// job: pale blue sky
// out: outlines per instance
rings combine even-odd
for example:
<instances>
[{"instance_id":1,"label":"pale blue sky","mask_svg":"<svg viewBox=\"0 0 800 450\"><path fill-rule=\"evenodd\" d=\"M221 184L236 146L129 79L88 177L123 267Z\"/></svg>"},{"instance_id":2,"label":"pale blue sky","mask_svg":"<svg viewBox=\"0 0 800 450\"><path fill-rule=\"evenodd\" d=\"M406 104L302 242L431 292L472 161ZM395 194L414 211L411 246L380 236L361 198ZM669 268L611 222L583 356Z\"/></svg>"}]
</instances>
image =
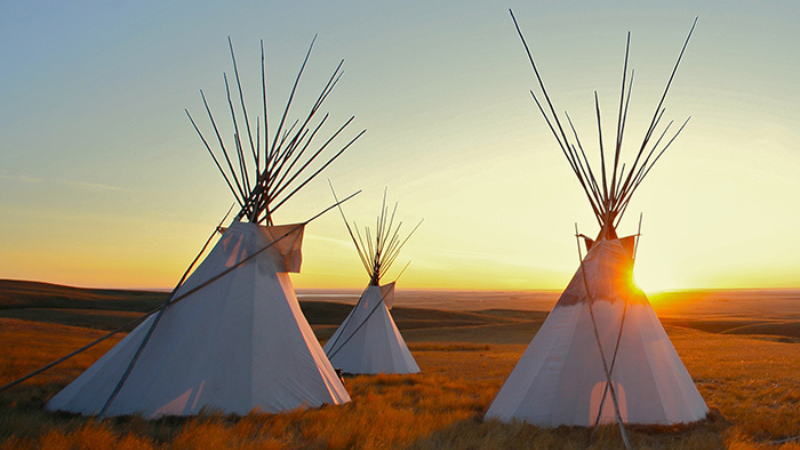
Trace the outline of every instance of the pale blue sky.
<instances>
[{"instance_id":1,"label":"pale blue sky","mask_svg":"<svg viewBox=\"0 0 800 450\"><path fill-rule=\"evenodd\" d=\"M225 112L222 72L231 72L226 36L233 39L246 89L259 99L259 39L265 39L269 90L274 112L282 105L313 34L320 34L302 87L300 102L315 94L340 59L345 59L345 76L326 105L338 122L356 114L355 129L369 132L326 173L341 192L365 190L346 207L351 219L373 221L385 185L409 224L425 217L424 225L400 256L414 261L402 281L410 287L513 289L562 288L577 266L573 222L590 234L597 232L586 201L527 93L535 83L506 9L514 8L558 108L569 110L588 142L594 138L592 91L598 90L606 117L613 118L627 30L632 32L631 66L636 69L629 136L639 138L695 15L700 20L666 105L668 117L680 122L691 114L690 124L634 198L621 232L634 232L640 210L645 218L637 275L645 288L797 286L800 260L794 239L800 225L799 63L800 13L791 1L744 2L563 1L543 2L271 2L167 1L125 2L3 2L0 6L0 273L1 278L21 278L91 286L167 286L176 280L233 199L184 115L184 107L201 116L200 88L220 115ZM309 226L300 286L363 284L366 280L338 216L331 214ZM282 222L302 221L331 202L325 179L310 185L277 219Z\"/></svg>"}]
</instances>

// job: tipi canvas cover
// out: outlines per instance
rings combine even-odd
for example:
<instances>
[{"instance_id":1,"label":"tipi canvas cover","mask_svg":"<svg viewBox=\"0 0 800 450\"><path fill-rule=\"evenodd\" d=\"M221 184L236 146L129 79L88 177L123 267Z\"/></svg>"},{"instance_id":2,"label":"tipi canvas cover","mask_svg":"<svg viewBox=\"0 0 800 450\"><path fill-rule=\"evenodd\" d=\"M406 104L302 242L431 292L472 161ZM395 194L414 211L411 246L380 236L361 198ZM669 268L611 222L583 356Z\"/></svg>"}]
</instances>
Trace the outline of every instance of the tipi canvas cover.
<instances>
[{"instance_id":1,"label":"tipi canvas cover","mask_svg":"<svg viewBox=\"0 0 800 450\"><path fill-rule=\"evenodd\" d=\"M324 349L335 368L351 374L366 374L389 373L399 374L418 373L420 370L408 348L395 323L390 312L394 296L395 282L381 286L381 279L390 268L402 248L421 223L416 226L403 241L400 237L401 221L395 225L394 220L398 205L396 203L390 215L386 205L386 191L384 191L382 208L373 231L366 226L363 239L355 222L351 228L341 207L339 208L346 226L364 267L370 278L369 284L354 308L334 334L327 342Z\"/></svg>"},{"instance_id":2,"label":"tipi canvas cover","mask_svg":"<svg viewBox=\"0 0 800 450\"><path fill-rule=\"evenodd\" d=\"M669 424L693 422L703 418L708 409L643 292L633 284L632 275L638 235L620 239L615 231L633 194L659 158L679 134L683 126L669 139L663 139L669 129L669 125L658 135L656 129L663 113L662 105L691 35L690 31L655 113L631 164L620 164L623 139L631 85L628 76L629 35L626 51L615 143L604 153L602 138L599 144L600 167L591 164L570 118L565 114L571 134L565 133L565 125L556 113L527 44L514 20L545 100L544 106L532 90L532 96L585 192L601 230L595 241L584 237L588 253L581 261L580 267L491 405L485 416L506 421L518 419L542 426L595 426L606 420L619 423L625 443L629 447L623 424ZM599 103L595 95L598 128L601 124ZM654 144L649 143L652 136L658 136Z\"/></svg>"},{"instance_id":3,"label":"tipi canvas cover","mask_svg":"<svg viewBox=\"0 0 800 450\"><path fill-rule=\"evenodd\" d=\"M111 416L139 413L147 417L198 414L203 407L244 415L252 410L275 412L301 407L343 403L351 400L321 348L299 307L286 269L299 270L302 226L265 227L237 221L230 226L204 261L180 288L175 297L181 299L166 309L125 382L104 413ZM150 328L155 316L151 316L46 405L48 409L97 414L103 409ZM235 268L201 289L182 297L231 267ZM236 265L266 247L269 247L242 265ZM290 232L288 236L271 245L278 238Z\"/></svg>"},{"instance_id":4,"label":"tipi canvas cover","mask_svg":"<svg viewBox=\"0 0 800 450\"><path fill-rule=\"evenodd\" d=\"M607 380L600 351L595 336L596 331L616 390L621 418L625 423L650 424L668 424L693 422L704 418L708 409L643 292L632 284L631 273L633 264L632 253L632 237L626 240L603 239L593 245L573 278L489 408L487 417L509 421L516 419L542 426L554 427L561 425L594 426L596 422L615 422L615 413L613 403L606 388Z\"/></svg>"},{"instance_id":5,"label":"tipi canvas cover","mask_svg":"<svg viewBox=\"0 0 800 450\"><path fill-rule=\"evenodd\" d=\"M140 413L147 417L197 414L203 407L226 413L246 414L254 409L269 412L349 402L349 397L300 309L288 273L300 271L303 229L312 219L297 225L273 226L274 213L338 157L363 134L364 130L341 146L337 139L353 120L352 116L325 139L321 131L328 115L318 121L315 116L341 76L341 62L304 118L284 127L296 90L311 52L309 48L278 125L266 120L268 108L264 70L264 49L261 43L263 116L250 123L232 45L231 52L239 101L238 111L232 101L227 75L225 81L232 126L227 132L216 122L202 90L201 95L216 139L207 140L187 110L191 122L241 208L238 215L194 273L176 288L164 305L47 404L47 408L104 416ZM267 129L274 129L274 137L267 139ZM316 160L325 150L327 157ZM218 143L215 151L209 142ZM228 142L222 135L233 136Z\"/></svg>"},{"instance_id":6,"label":"tipi canvas cover","mask_svg":"<svg viewBox=\"0 0 800 450\"><path fill-rule=\"evenodd\" d=\"M390 313L389 309L394 289L394 282L383 286L369 285L360 298L357 304L334 334L327 342L324 349L333 366L347 373L358 374L392 373L397 374L418 373L420 370L398 329Z\"/></svg>"}]
</instances>

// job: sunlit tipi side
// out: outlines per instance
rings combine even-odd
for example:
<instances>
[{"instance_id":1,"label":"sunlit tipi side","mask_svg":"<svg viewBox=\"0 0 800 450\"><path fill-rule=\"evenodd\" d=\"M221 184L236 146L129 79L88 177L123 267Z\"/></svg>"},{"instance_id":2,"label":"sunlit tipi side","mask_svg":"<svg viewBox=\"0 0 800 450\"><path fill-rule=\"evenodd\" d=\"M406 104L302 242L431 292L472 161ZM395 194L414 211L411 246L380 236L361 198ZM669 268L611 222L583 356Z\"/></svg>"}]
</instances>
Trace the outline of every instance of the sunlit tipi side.
<instances>
[{"instance_id":1,"label":"sunlit tipi side","mask_svg":"<svg viewBox=\"0 0 800 450\"><path fill-rule=\"evenodd\" d=\"M370 277L370 282L356 305L331 338L326 343L324 350L334 367L346 373L357 374L366 374L389 373L395 374L418 373L420 370L398 329L390 312L393 301L395 282L380 286L381 277L387 272L398 255L400 250L416 228L401 242L399 234L402 221L393 229L394 220L397 204L389 217L385 196L374 237L366 227L364 240L354 223L352 229L345 218L345 223L363 264Z\"/></svg>"},{"instance_id":2,"label":"sunlit tipi side","mask_svg":"<svg viewBox=\"0 0 800 450\"><path fill-rule=\"evenodd\" d=\"M601 176L596 177L568 116L566 116L575 141L568 138L547 94L527 45L519 32L546 100L547 113L534 93L534 98L586 193L601 229L596 240L584 238L588 251L578 270L486 413L487 418L497 418L504 421L521 420L537 425L551 427L563 425L592 426L605 422L640 424L671 424L692 422L704 418L708 409L643 292L632 283L632 274L637 236L617 238L616 228L634 192L651 168L680 132L681 128L666 142L661 142L671 126L666 127L651 147L650 140L663 114L662 105L691 34L687 38L654 116L633 162L626 171L624 163L620 168L620 155L631 84L627 80L627 47L613 160L609 174L602 144L600 148ZM600 110L596 100L598 123Z\"/></svg>"},{"instance_id":3,"label":"sunlit tipi side","mask_svg":"<svg viewBox=\"0 0 800 450\"><path fill-rule=\"evenodd\" d=\"M47 409L105 416L139 414L149 417L196 414L204 408L220 412L245 414L253 410L272 412L351 401L301 311L288 272L300 271L302 238L305 224L274 226L272 220L275 211L348 148L364 131L343 144L321 164L314 161L351 122L352 117L321 143L314 139L327 117L317 121L314 116L339 79L341 62L305 118L288 127L285 121L297 87L296 82L271 143L265 138L268 122L257 118L253 127L248 118L232 45L231 52L239 94L238 111L234 110L226 77L225 81L233 125L233 143L225 141L203 97L219 148L216 155L199 129L195 127L242 209L202 263L172 294L160 311L146 320L47 404ZM263 115L267 117L262 44ZM310 53L310 47L297 78L299 82Z\"/></svg>"}]
</instances>

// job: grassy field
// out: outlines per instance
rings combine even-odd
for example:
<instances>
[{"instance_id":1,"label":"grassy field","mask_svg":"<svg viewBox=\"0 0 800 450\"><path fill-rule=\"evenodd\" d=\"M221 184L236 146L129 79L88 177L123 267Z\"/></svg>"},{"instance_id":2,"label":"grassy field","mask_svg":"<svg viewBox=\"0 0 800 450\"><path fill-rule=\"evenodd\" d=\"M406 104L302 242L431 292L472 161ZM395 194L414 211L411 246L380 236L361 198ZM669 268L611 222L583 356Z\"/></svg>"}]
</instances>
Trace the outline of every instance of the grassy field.
<instances>
[{"instance_id":1,"label":"grassy field","mask_svg":"<svg viewBox=\"0 0 800 450\"><path fill-rule=\"evenodd\" d=\"M543 321L547 313L496 308L470 311L396 307L392 313L424 373L408 376L385 375L348 377L345 382L353 400L350 404L275 414L223 415L210 411L192 418L168 418L152 421L129 417L100 420L43 411L44 403L120 339L116 337L41 375L0 394L0 448L107 449L194 449L217 448L250 449L393 449L480 449L484 448L617 449L623 446L616 427L603 427L595 433L583 428L542 429L522 423L508 424L482 420L483 413ZM635 448L670 449L800 449L800 440L783 441L800 435L800 342L797 313L789 308L775 314L741 311L741 300L733 311L729 304L697 312L686 312L692 305L688 294L681 294L676 303L682 310L664 317L665 328L712 412L706 420L684 427L632 427L628 432ZM91 341L109 329L161 303L165 294L83 290L54 286L0 281L0 384L4 384ZM325 340L349 311L350 306L323 301L302 302L303 310L320 338ZM657 307L669 301L662 298L655 301Z\"/></svg>"}]
</instances>

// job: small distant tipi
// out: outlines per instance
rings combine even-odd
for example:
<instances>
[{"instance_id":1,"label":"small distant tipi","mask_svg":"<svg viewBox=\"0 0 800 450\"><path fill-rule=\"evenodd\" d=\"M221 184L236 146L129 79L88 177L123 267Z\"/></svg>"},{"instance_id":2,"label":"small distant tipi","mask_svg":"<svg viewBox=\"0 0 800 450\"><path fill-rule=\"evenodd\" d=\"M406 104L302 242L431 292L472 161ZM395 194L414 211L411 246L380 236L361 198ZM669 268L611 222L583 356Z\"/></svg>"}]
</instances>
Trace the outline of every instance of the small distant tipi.
<instances>
[{"instance_id":1,"label":"small distant tipi","mask_svg":"<svg viewBox=\"0 0 800 450\"><path fill-rule=\"evenodd\" d=\"M285 122L298 84L314 43L308 50L286 107L270 141L266 138L268 128L263 45L262 41L263 118L249 122L232 45L231 53L239 97L239 110L235 112L226 76L225 81L232 120L232 140L224 140L203 94L203 100L221 152L215 153L189 114L190 119L241 208L231 226L220 230L222 237L195 271L177 289L157 314L152 315L48 403L47 409L105 416L140 414L149 418L167 415L193 415L204 409L244 415L252 410L275 412L304 407L345 403L351 400L300 309L288 272L299 272L304 224L273 226L273 214L362 135L363 130L320 163L314 161L351 122L352 117L326 138L314 139L327 118L315 120L316 113L341 76L341 62L304 119L289 125Z\"/></svg>"},{"instance_id":2,"label":"small distant tipi","mask_svg":"<svg viewBox=\"0 0 800 450\"><path fill-rule=\"evenodd\" d=\"M672 424L693 422L704 418L708 409L643 292L633 284L632 273L638 235L618 238L616 229L632 195L658 159L678 135L683 126L668 141L662 141L669 129L669 124L652 146L650 141L663 114L662 105L691 34L687 38L653 118L632 164L620 166L620 154L630 91L630 81L626 85L628 48L626 54L613 161L607 161L600 143L600 174L590 165L570 119L566 116L575 141L565 132L546 91L527 45L516 25L547 103L544 109L534 93L533 97L584 190L600 227L599 235L593 240L584 237L588 252L577 272L492 403L486 414L487 418L497 418L504 421L519 420L542 426L594 426L603 422L616 422L621 424ZM601 111L596 101L598 124Z\"/></svg>"},{"instance_id":3,"label":"small distant tipi","mask_svg":"<svg viewBox=\"0 0 800 450\"><path fill-rule=\"evenodd\" d=\"M365 238L362 237L356 225L351 228L346 219L345 224L359 254L361 261L370 277L369 284L356 305L337 330L324 346L324 350L334 367L350 374L371 374L386 373L397 374L418 373L420 370L397 327L390 312L393 301L395 282L380 285L381 279L395 260L400 250L414 232L416 228L402 242L399 234L402 221L394 228L394 221L397 205L389 216L386 204L386 197L384 192L383 208L378 218L374 237L369 228L365 228Z\"/></svg>"}]
</instances>

